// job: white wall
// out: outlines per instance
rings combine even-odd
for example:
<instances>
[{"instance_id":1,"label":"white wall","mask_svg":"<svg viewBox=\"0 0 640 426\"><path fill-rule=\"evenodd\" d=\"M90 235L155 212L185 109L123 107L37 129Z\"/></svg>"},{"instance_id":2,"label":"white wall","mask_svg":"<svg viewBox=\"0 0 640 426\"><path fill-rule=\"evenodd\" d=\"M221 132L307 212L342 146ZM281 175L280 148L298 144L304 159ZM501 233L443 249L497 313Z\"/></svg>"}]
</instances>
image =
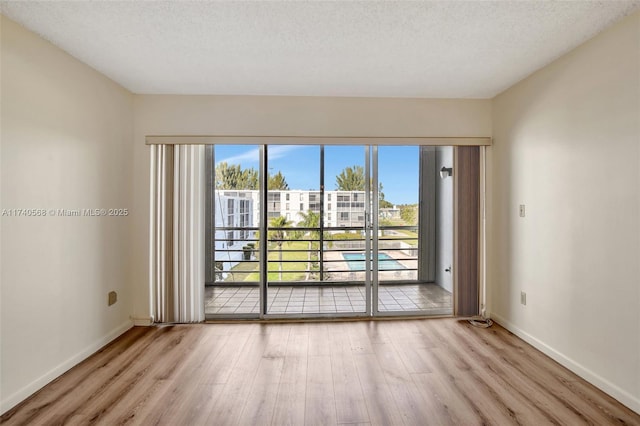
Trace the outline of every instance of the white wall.
<instances>
[{"instance_id":1,"label":"white wall","mask_svg":"<svg viewBox=\"0 0 640 426\"><path fill-rule=\"evenodd\" d=\"M149 211L149 148L145 145L145 135L227 135L270 136L284 135L305 136L412 136L435 137L491 137L491 100L360 98L283 97L142 95L135 97L134 210L138 212ZM134 261L134 315L141 323L151 315L148 278L148 215L136 214L133 218L135 222Z\"/></svg>"},{"instance_id":2,"label":"white wall","mask_svg":"<svg viewBox=\"0 0 640 426\"><path fill-rule=\"evenodd\" d=\"M489 309L495 319L640 413L640 13L636 13L495 98L493 103L494 143L491 152L490 212ZM518 204L526 204L526 218L518 217ZM527 292L527 306L520 305L520 291Z\"/></svg>"},{"instance_id":3,"label":"white wall","mask_svg":"<svg viewBox=\"0 0 640 426\"><path fill-rule=\"evenodd\" d=\"M436 283L448 291L453 292L453 276L452 272L444 271L448 268L453 266L453 248L454 226L453 203L453 183L454 179L450 177L443 179L439 177L439 172L442 167L453 167L453 147L436 147L436 170L438 174L436 181L436 272Z\"/></svg>"},{"instance_id":4,"label":"white wall","mask_svg":"<svg viewBox=\"0 0 640 426\"><path fill-rule=\"evenodd\" d=\"M1 209L35 208L40 209L131 208L133 111L132 94L37 36L3 17L1 23L1 89L2 93L1 128ZM131 217L51 217L48 213L47 217L2 217L0 330L1 336L1 412L5 411L130 327L129 315L131 311L130 246ZM119 301L111 307L107 307L107 295L110 290L118 291Z\"/></svg>"}]
</instances>

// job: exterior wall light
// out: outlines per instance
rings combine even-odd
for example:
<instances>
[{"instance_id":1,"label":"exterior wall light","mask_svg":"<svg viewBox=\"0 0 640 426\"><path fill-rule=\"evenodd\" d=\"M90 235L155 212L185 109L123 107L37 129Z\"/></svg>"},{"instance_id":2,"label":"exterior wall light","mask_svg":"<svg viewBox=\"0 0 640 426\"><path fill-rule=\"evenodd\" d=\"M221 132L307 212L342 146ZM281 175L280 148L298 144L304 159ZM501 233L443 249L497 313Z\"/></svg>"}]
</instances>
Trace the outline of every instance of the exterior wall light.
<instances>
[{"instance_id":1,"label":"exterior wall light","mask_svg":"<svg viewBox=\"0 0 640 426\"><path fill-rule=\"evenodd\" d=\"M440 176L443 180L444 179L447 177L448 177L452 176L453 172L452 173L453 169L451 167L447 168L448 167L442 167L440 170Z\"/></svg>"}]
</instances>

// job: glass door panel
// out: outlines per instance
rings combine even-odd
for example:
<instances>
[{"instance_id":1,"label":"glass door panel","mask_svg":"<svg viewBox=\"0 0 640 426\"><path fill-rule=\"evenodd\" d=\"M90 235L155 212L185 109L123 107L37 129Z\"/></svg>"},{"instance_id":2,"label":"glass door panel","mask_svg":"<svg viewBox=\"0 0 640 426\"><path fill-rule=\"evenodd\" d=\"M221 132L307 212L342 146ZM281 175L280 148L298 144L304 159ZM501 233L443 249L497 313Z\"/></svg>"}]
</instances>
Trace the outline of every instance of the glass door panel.
<instances>
[{"instance_id":1,"label":"glass door panel","mask_svg":"<svg viewBox=\"0 0 640 426\"><path fill-rule=\"evenodd\" d=\"M452 248L436 241L441 226L447 222L447 214L452 214L452 207L439 206L440 199L452 200L452 180L445 181L440 178L437 167L438 153L436 147L402 146L381 146L374 150L374 162L376 182L377 206L375 230L377 238L373 245L377 252L373 261L376 299L376 313L397 315L408 314L451 314L451 291L442 285L442 277L451 276L451 269L436 275L436 259L446 255L445 251Z\"/></svg>"},{"instance_id":2,"label":"glass door panel","mask_svg":"<svg viewBox=\"0 0 640 426\"><path fill-rule=\"evenodd\" d=\"M374 263L376 270L378 289L377 310L381 312L400 312L421 310L421 305L416 296L418 263L419 227L418 215L420 178L419 169L419 146L380 146L377 150L377 250L377 257Z\"/></svg>"},{"instance_id":3,"label":"glass door panel","mask_svg":"<svg viewBox=\"0 0 640 426\"><path fill-rule=\"evenodd\" d=\"M268 252L267 263L268 267L267 282L267 315L301 315L316 314L320 312L320 299L322 283L319 259L319 238L321 202L321 146L292 146L280 145L268 147L267 154L268 175L267 182L267 242Z\"/></svg>"},{"instance_id":4,"label":"glass door panel","mask_svg":"<svg viewBox=\"0 0 640 426\"><path fill-rule=\"evenodd\" d=\"M217 145L211 148L213 152L214 174L212 178L214 187L213 197L214 235L213 243L214 271L213 282L208 282L205 291L205 314L210 315L258 316L260 312L260 249L259 238L260 216L260 194L259 169L261 147L244 145Z\"/></svg>"},{"instance_id":5,"label":"glass door panel","mask_svg":"<svg viewBox=\"0 0 640 426\"><path fill-rule=\"evenodd\" d=\"M344 146L276 146L267 149L267 163L269 171L267 198L267 246L268 250L267 299L267 315L325 316L364 315L367 311L365 282L368 275L365 269L366 223L366 170L368 166L366 159L367 148Z\"/></svg>"},{"instance_id":6,"label":"glass door panel","mask_svg":"<svg viewBox=\"0 0 640 426\"><path fill-rule=\"evenodd\" d=\"M368 215L370 175L369 158L369 147L357 146L324 146L324 188L322 224L323 228L322 261L324 282L331 285L336 308L337 313L361 313L369 312L370 272L370 240L368 236Z\"/></svg>"}]
</instances>

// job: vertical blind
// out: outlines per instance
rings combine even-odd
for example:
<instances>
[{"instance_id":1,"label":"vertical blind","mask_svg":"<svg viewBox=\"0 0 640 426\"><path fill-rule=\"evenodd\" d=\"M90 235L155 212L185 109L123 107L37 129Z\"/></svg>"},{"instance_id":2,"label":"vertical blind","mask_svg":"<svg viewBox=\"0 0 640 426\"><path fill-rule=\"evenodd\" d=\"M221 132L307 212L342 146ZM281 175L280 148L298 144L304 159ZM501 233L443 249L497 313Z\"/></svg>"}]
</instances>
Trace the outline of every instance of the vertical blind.
<instances>
[{"instance_id":1,"label":"vertical blind","mask_svg":"<svg viewBox=\"0 0 640 426\"><path fill-rule=\"evenodd\" d=\"M466 146L464 147L456 147L454 153L454 173L456 173L455 220L456 237L454 259L456 267L455 282L456 280L454 315L459 316L474 316L479 314L479 240L480 182L480 147Z\"/></svg>"},{"instance_id":2,"label":"vertical blind","mask_svg":"<svg viewBox=\"0 0 640 426\"><path fill-rule=\"evenodd\" d=\"M151 245L150 252L151 258L150 273L155 321L163 323L172 322L186 323L204 321L205 240L202 232L205 222L205 180L206 174L204 145L151 145Z\"/></svg>"}]
</instances>

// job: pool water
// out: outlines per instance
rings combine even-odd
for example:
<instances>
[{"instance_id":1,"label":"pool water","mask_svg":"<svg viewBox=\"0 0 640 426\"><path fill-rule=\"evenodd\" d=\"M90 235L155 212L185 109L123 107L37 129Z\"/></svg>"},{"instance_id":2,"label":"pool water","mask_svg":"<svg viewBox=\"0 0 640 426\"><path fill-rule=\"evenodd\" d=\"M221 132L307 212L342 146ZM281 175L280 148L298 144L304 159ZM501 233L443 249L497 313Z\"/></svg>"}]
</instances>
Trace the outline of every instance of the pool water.
<instances>
[{"instance_id":1,"label":"pool water","mask_svg":"<svg viewBox=\"0 0 640 426\"><path fill-rule=\"evenodd\" d=\"M355 271L363 271L365 268L365 253L360 252L358 253L342 253L342 256L347 263L350 270ZM387 270L406 269L405 267L386 253L378 253L378 266L379 270Z\"/></svg>"}]
</instances>

